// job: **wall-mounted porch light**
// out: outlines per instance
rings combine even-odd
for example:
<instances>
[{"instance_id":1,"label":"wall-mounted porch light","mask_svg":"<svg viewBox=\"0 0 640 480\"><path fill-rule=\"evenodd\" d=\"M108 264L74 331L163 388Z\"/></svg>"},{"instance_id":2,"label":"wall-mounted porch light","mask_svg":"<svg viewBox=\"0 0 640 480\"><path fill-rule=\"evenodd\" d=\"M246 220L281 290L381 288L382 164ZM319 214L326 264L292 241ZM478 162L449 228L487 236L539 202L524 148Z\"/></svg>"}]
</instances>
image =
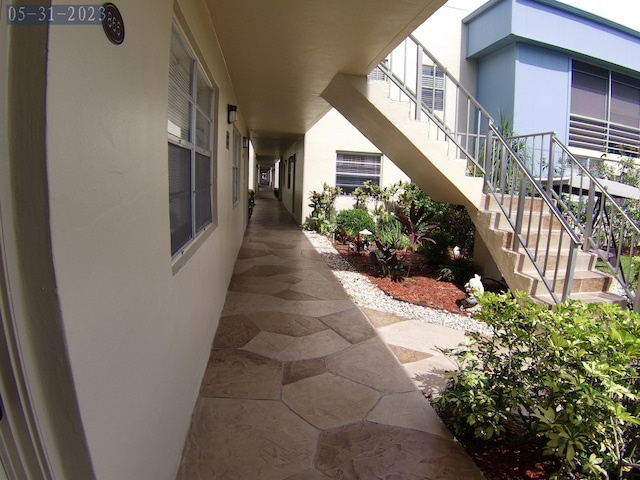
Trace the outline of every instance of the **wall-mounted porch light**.
<instances>
[{"instance_id":1,"label":"wall-mounted porch light","mask_svg":"<svg viewBox=\"0 0 640 480\"><path fill-rule=\"evenodd\" d=\"M249 148L249 138L243 136L242 143L244 149Z\"/></svg>"},{"instance_id":2,"label":"wall-mounted porch light","mask_svg":"<svg viewBox=\"0 0 640 480\"><path fill-rule=\"evenodd\" d=\"M237 119L237 106L235 105L228 104L228 123L230 124L234 123Z\"/></svg>"}]
</instances>

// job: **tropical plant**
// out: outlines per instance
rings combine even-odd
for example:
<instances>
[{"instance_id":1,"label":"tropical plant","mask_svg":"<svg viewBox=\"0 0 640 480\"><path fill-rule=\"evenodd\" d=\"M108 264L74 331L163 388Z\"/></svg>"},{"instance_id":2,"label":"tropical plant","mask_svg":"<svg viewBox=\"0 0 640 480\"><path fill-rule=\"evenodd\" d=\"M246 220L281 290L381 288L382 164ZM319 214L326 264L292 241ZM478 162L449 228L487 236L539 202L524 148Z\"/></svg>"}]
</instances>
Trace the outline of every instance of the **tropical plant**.
<instances>
[{"instance_id":1,"label":"tropical plant","mask_svg":"<svg viewBox=\"0 0 640 480\"><path fill-rule=\"evenodd\" d=\"M371 203L374 203L371 211L376 218L384 214L394 210L397 202L399 193L404 184L402 181L387 187L381 187L375 184L371 180L363 181L363 186L356 188L352 194L356 200L354 208L368 210Z\"/></svg>"},{"instance_id":2,"label":"tropical plant","mask_svg":"<svg viewBox=\"0 0 640 480\"><path fill-rule=\"evenodd\" d=\"M533 302L524 294L498 294L486 293L479 299L482 307L476 318L491 327L491 335L469 334L467 342L452 350L442 350L458 362L460 369L449 374L449 385L436 404L457 435L488 439L524 430L545 440L544 454L556 457L559 469L552 478L562 479L591 478L619 479L640 463L640 314L612 304L587 304L569 301L557 304L554 311Z\"/></svg>"},{"instance_id":3,"label":"tropical plant","mask_svg":"<svg viewBox=\"0 0 640 480\"><path fill-rule=\"evenodd\" d=\"M408 239L403 232L402 226L395 216L388 214L381 216L378 220L375 236L375 242L377 249L370 252L370 256L374 262L381 267L383 275L391 277L397 274L401 269L405 251L409 245Z\"/></svg>"},{"instance_id":4,"label":"tropical plant","mask_svg":"<svg viewBox=\"0 0 640 480\"><path fill-rule=\"evenodd\" d=\"M384 276L393 277L396 272L401 268L401 260L398 256L397 250L391 247L386 247L378 240L375 241L377 248L368 253L374 262L380 265Z\"/></svg>"},{"instance_id":5,"label":"tropical plant","mask_svg":"<svg viewBox=\"0 0 640 480\"><path fill-rule=\"evenodd\" d=\"M459 246L462 256L469 257L473 251L475 232L475 227L465 207L458 205L435 201L423 192L417 185L412 183L403 185L403 191L400 196L399 207L406 216L409 212L411 205L424 206L425 212L434 214L430 221L438 226L431 231L430 236L435 242L427 242L420 247L418 251L426 256L429 262L438 265L445 263L448 259L448 252L451 247Z\"/></svg>"},{"instance_id":6,"label":"tropical plant","mask_svg":"<svg viewBox=\"0 0 640 480\"><path fill-rule=\"evenodd\" d=\"M312 191L309 196L310 201L309 206L313 209L310 215L303 224L304 230L312 230L325 235L330 235L335 230L334 208L335 200L342 192L341 187L335 187L329 186L325 181L322 192Z\"/></svg>"},{"instance_id":7,"label":"tropical plant","mask_svg":"<svg viewBox=\"0 0 640 480\"><path fill-rule=\"evenodd\" d=\"M253 208L255 205L255 192L253 189L249 189L248 192L248 217L251 218L252 214Z\"/></svg>"},{"instance_id":8,"label":"tropical plant","mask_svg":"<svg viewBox=\"0 0 640 480\"><path fill-rule=\"evenodd\" d=\"M404 232L408 239L408 250L415 252L417 247L426 241L431 242L435 241L428 236L429 231L437 227L439 225L427 223L434 217L434 212L426 212L426 208L423 204L417 208L415 202L411 202L408 214L398 213L395 216L401 224ZM409 277L411 266L411 258L407 270L407 277Z\"/></svg>"},{"instance_id":9,"label":"tropical plant","mask_svg":"<svg viewBox=\"0 0 640 480\"><path fill-rule=\"evenodd\" d=\"M455 258L449 260L440 267L439 274L437 278L438 280L452 282L460 286L465 284L472 276L480 273L480 270L474 262L465 258Z\"/></svg>"}]
</instances>

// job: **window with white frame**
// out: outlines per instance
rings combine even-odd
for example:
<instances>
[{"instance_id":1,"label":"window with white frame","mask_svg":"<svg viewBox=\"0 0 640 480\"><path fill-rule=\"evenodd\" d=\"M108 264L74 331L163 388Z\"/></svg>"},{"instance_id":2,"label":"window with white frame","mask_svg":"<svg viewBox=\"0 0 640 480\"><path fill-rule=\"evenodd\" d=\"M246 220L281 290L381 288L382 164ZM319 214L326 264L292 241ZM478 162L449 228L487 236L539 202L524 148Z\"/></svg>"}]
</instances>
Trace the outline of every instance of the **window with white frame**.
<instances>
[{"instance_id":1,"label":"window with white frame","mask_svg":"<svg viewBox=\"0 0 640 480\"><path fill-rule=\"evenodd\" d=\"M344 194L349 195L358 187L363 186L364 182L368 180L379 187L381 174L381 154L346 152L337 152L336 171L336 186L342 188Z\"/></svg>"},{"instance_id":2,"label":"window with white frame","mask_svg":"<svg viewBox=\"0 0 640 480\"><path fill-rule=\"evenodd\" d=\"M426 105L431 111L437 110L442 112L444 109L444 87L445 89L444 72L436 65L422 65L422 103Z\"/></svg>"},{"instance_id":3,"label":"window with white frame","mask_svg":"<svg viewBox=\"0 0 640 480\"><path fill-rule=\"evenodd\" d=\"M214 215L212 190L214 169L214 161L212 151L212 109L214 93L201 68L175 25L172 29L170 56L168 113L168 160L169 182L169 202L172 256L176 255L207 227L213 223Z\"/></svg>"},{"instance_id":4,"label":"window with white frame","mask_svg":"<svg viewBox=\"0 0 640 480\"><path fill-rule=\"evenodd\" d=\"M572 70L569 145L601 152L627 155L637 157L640 149L640 79L593 65L574 60Z\"/></svg>"}]
</instances>

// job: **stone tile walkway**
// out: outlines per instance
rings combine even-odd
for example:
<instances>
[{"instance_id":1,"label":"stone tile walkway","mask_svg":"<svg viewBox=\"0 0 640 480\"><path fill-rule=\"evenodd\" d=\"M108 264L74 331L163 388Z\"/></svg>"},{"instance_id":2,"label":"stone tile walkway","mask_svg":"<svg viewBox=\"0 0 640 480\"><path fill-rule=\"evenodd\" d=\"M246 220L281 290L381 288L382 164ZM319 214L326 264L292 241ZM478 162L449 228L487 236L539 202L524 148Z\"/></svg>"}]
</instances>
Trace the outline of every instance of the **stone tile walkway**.
<instances>
[{"instance_id":1,"label":"stone tile walkway","mask_svg":"<svg viewBox=\"0 0 640 480\"><path fill-rule=\"evenodd\" d=\"M371 321L352 303L337 280L270 190L261 192L239 254L186 443L178 480L231 480L424 479L483 479L482 474L442 423L391 350L410 366L430 358L423 345L415 348L403 344L417 326L378 312L364 310Z\"/></svg>"}]
</instances>

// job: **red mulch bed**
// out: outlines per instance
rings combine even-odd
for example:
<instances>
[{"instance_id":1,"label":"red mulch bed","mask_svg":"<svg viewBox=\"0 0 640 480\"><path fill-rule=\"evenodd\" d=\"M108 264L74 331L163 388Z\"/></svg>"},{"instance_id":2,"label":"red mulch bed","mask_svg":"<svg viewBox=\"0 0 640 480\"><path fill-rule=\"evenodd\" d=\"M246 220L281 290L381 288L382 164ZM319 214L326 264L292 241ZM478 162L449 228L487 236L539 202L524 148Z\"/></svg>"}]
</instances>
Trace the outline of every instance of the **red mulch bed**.
<instances>
[{"instance_id":1,"label":"red mulch bed","mask_svg":"<svg viewBox=\"0 0 640 480\"><path fill-rule=\"evenodd\" d=\"M439 269L428 264L422 254L408 253L405 261L411 259L410 276L406 278L406 270L401 272L395 279L384 277L379 266L374 264L367 252L358 253L349 250L348 246L337 244L335 246L341 255L357 270L385 292L395 298L417 304L468 315L458 307L465 294L463 287L452 283L437 280ZM517 480L548 479L550 474L555 470L553 463L549 458L542 455L542 446L534 438L514 436L488 441L459 439L469 454L489 480Z\"/></svg>"},{"instance_id":2,"label":"red mulch bed","mask_svg":"<svg viewBox=\"0 0 640 480\"><path fill-rule=\"evenodd\" d=\"M359 253L350 251L347 245L336 244L335 246L339 253L356 269L382 290L392 297L416 304L437 308L463 314L459 306L460 301L466 296L463 288L452 283L437 280L439 269L427 263L423 255L408 251L404 259L407 263L411 259L411 264L408 278L406 278L406 268L399 272L397 276L393 278L383 276L380 267L374 264L368 253L364 251Z\"/></svg>"}]
</instances>

